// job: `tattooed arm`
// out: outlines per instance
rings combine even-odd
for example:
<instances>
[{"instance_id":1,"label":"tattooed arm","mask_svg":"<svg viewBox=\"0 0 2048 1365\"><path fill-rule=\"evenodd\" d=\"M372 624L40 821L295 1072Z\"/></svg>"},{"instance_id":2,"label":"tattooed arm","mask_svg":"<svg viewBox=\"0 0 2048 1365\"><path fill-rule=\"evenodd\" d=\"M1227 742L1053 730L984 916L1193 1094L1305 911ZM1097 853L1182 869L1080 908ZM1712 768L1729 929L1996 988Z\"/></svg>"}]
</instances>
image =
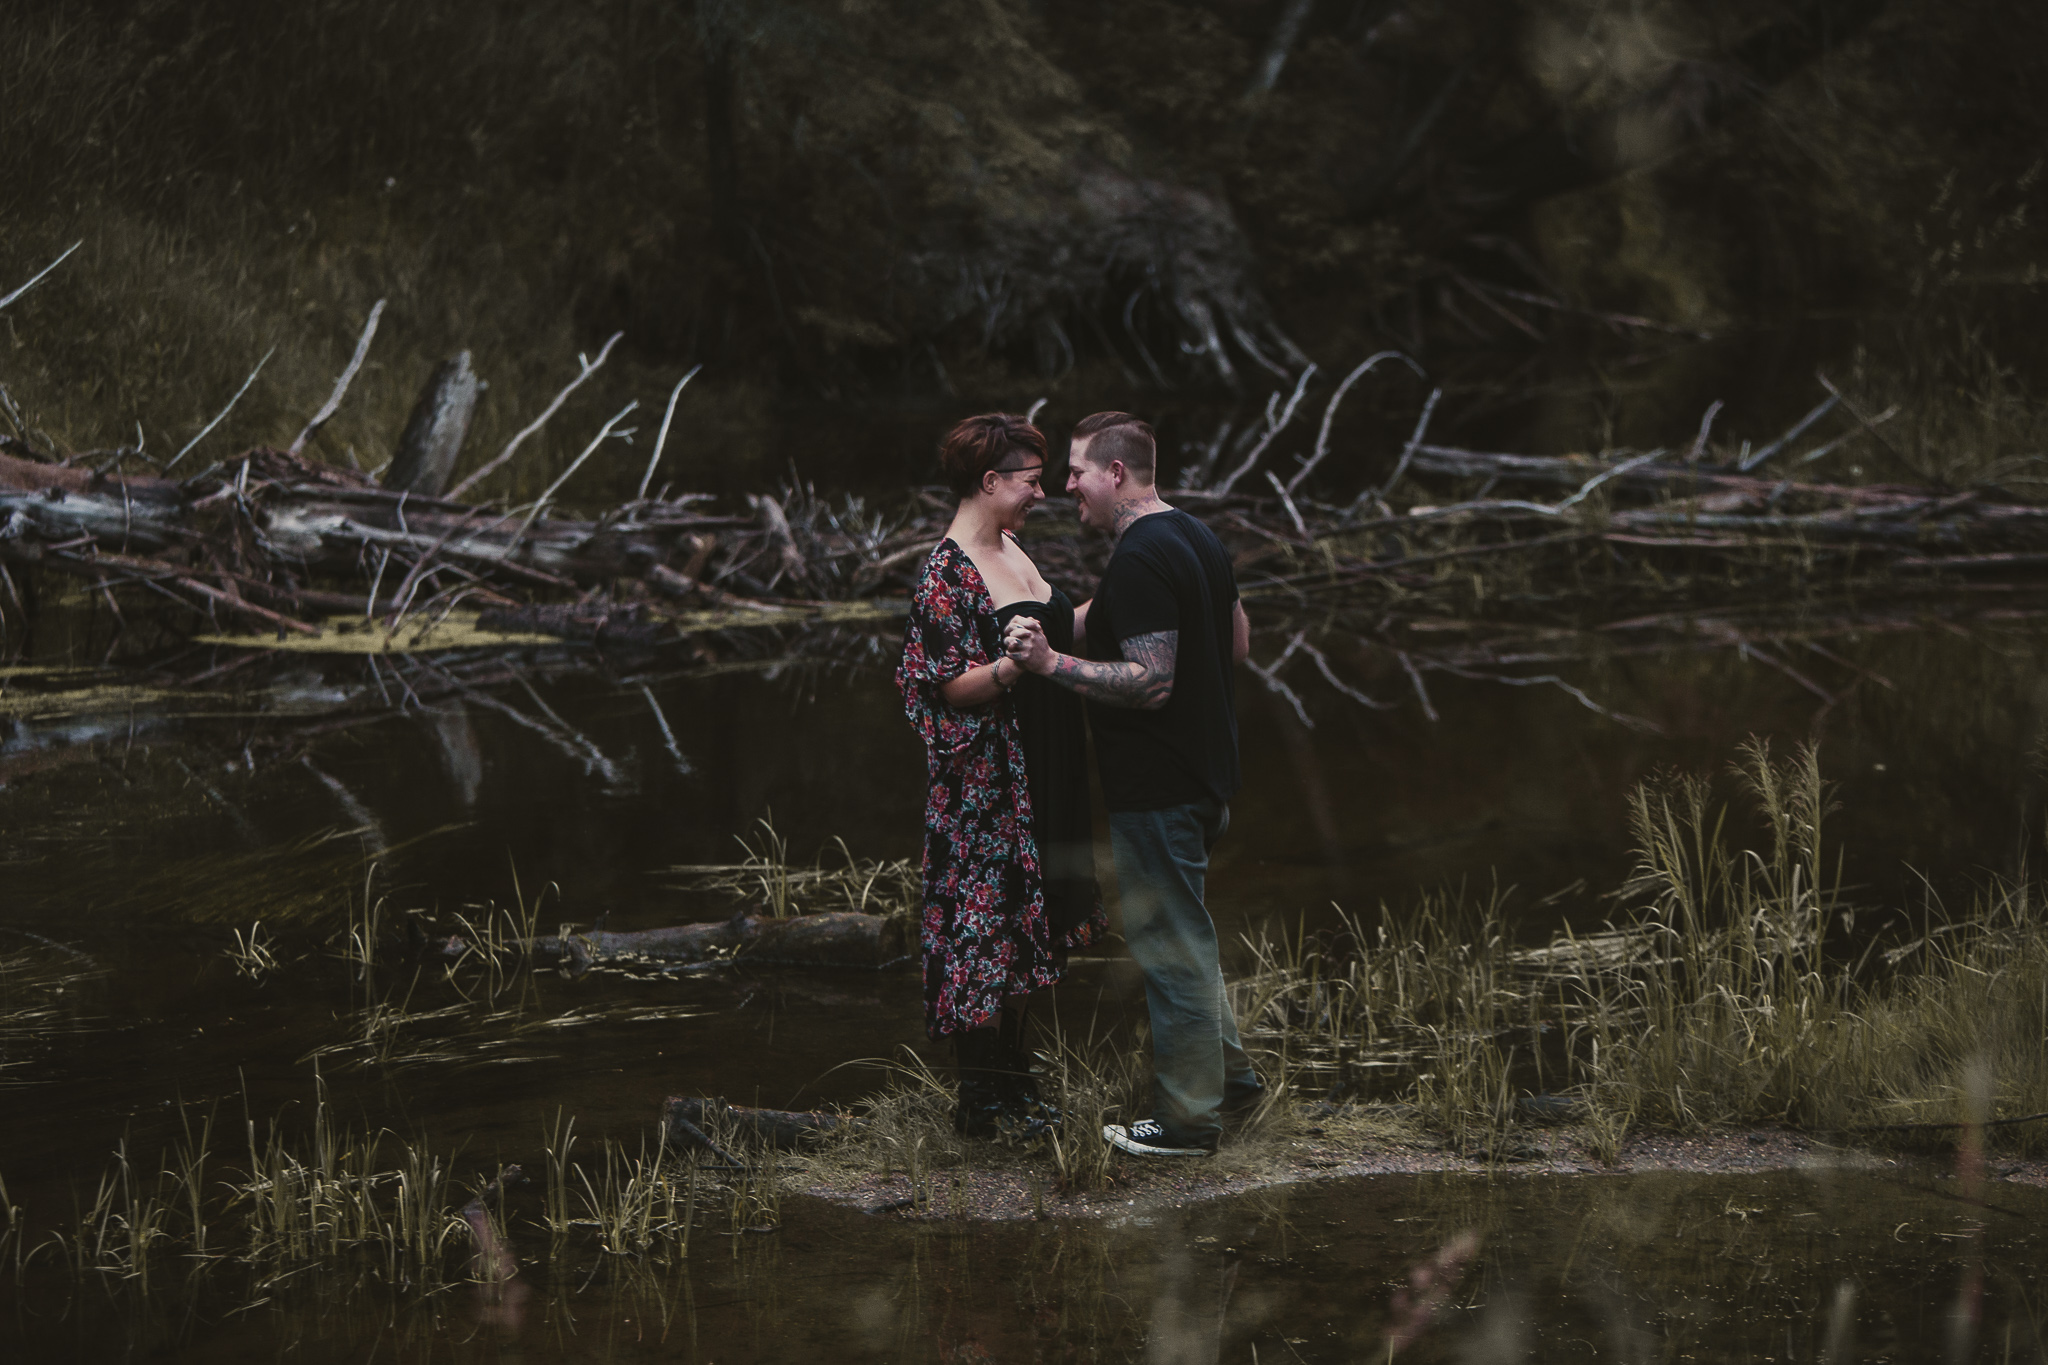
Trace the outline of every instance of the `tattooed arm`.
<instances>
[{"instance_id":1,"label":"tattooed arm","mask_svg":"<svg viewBox=\"0 0 2048 1365\"><path fill-rule=\"evenodd\" d=\"M1053 651L1038 622L1019 620L1005 637L1006 653L1027 670L1045 676L1088 700L1123 708L1156 710L1167 704L1173 690L1178 638L1177 630L1136 635L1121 642L1124 660L1112 662L1087 660Z\"/></svg>"}]
</instances>

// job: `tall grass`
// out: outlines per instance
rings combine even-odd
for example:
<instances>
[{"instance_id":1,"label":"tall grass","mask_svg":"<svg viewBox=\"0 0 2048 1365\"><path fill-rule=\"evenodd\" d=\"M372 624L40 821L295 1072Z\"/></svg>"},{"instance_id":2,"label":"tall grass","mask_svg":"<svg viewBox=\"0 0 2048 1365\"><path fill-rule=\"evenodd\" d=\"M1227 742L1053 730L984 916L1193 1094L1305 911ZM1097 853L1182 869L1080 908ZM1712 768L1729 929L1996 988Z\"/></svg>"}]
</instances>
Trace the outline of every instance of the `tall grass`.
<instances>
[{"instance_id":1,"label":"tall grass","mask_svg":"<svg viewBox=\"0 0 2048 1365\"><path fill-rule=\"evenodd\" d=\"M1643 784L1630 801L1638 863L1619 897L1628 909L1599 934L1560 933L1542 948L1516 948L1505 935L1499 899L1474 907L1436 896L1403 915L1384 911L1374 932L1348 916L1335 936L1259 935L1248 942L1255 966L1231 988L1248 1033L1299 1055L1302 1075L1334 1091L1402 1098L1463 1144L1491 1149L1519 1119L1532 1090L1572 1102L1597 1148L1610 1159L1637 1124L1685 1131L1713 1124L1779 1122L1826 1131L1946 1133L1983 1117L2020 1117L2048 1109L2048 934L2039 888L2025 880L1993 882L1965 915L1887 950L1873 937L1832 943L1856 917L1839 889L1838 860L1823 832L1834 801L1811 746L1782 761L1755 741L1744 748L1736 771L1763 835L1753 847L1737 841L1705 778L1684 775ZM1968 1076L1990 1076L1989 1114L1970 1113ZM2000 1141L2028 1150L2042 1141L2031 1124L1997 1130Z\"/></svg>"},{"instance_id":2,"label":"tall grass","mask_svg":"<svg viewBox=\"0 0 2048 1365\"><path fill-rule=\"evenodd\" d=\"M429 1294L468 1278L493 1283L508 1274L504 1246L470 1224L476 1197L505 1198L498 1182L479 1181L475 1199L458 1178L458 1158L383 1131L359 1133L337 1123L317 1076L311 1126L300 1134L245 1118L239 1156L215 1149L215 1117L184 1115L182 1139L152 1167L136 1161L125 1138L88 1199L78 1198L70 1221L31 1242L27 1220L0 1180L0 1264L19 1276L38 1259L145 1292L168 1265L199 1275L226 1264L246 1268L271 1282L310 1267L349 1268L396 1289ZM717 1216L736 1233L775 1226L780 1218L781 1166L772 1153L713 1176L642 1141L636 1150L606 1139L585 1162L574 1158L574 1124L559 1117L546 1136L546 1191L530 1226L548 1235L551 1264L568 1265L587 1247L602 1261L662 1267L688 1258L692 1228Z\"/></svg>"}]
</instances>

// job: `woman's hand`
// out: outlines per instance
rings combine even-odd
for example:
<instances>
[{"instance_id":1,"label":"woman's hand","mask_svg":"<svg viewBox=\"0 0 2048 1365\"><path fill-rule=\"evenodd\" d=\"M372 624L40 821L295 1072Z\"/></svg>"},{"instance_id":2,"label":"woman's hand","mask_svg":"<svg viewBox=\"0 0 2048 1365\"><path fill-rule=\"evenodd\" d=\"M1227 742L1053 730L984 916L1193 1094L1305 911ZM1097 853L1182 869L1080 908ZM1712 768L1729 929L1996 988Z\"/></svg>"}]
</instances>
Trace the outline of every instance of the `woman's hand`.
<instances>
[{"instance_id":1,"label":"woman's hand","mask_svg":"<svg viewBox=\"0 0 2048 1365\"><path fill-rule=\"evenodd\" d=\"M1006 655L1027 671L1043 676L1051 673L1058 657L1045 634L1042 623L1031 617L1019 617L1010 623L1003 640Z\"/></svg>"}]
</instances>

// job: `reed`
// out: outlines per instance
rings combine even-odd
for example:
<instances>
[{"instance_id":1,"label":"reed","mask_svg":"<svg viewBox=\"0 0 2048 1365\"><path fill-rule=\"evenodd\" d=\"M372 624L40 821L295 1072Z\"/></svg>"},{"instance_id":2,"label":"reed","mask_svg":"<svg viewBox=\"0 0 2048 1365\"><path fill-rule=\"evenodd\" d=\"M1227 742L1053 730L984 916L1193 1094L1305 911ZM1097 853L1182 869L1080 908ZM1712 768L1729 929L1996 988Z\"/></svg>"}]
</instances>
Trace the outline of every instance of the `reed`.
<instances>
[{"instance_id":1,"label":"reed","mask_svg":"<svg viewBox=\"0 0 2048 1365\"><path fill-rule=\"evenodd\" d=\"M1247 1036L1298 1055L1304 1088L1403 1099L1466 1150L1497 1150L1534 1085L1571 1104L1595 1150L1611 1161L1637 1124L1684 1131L1714 1124L1780 1122L1816 1130L1884 1132L1887 1125L1963 1123L1962 1076L1980 1065L1993 1077L1993 1113L2007 1118L2048 1110L2048 936L2039 889L2025 879L1986 886L1967 913L1899 946L1832 944L1829 928L1856 920L1839 887L1839 856L1824 835L1834 799L1811 746L1782 761L1759 740L1744 747L1735 771L1763 832L1754 848L1737 841L1705 778L1684 775L1642 784L1630 802L1638 861L1619 898L1631 908L1598 933L1560 932L1541 948L1516 948L1506 936L1500 895L1474 906L1452 897L1428 897L1404 914L1384 909L1373 931L1346 914L1336 934L1261 933L1246 940L1253 968L1230 985ZM1997 1130L2000 1141L2028 1150L2041 1142L2030 1125Z\"/></svg>"},{"instance_id":2,"label":"reed","mask_svg":"<svg viewBox=\"0 0 2048 1365\"><path fill-rule=\"evenodd\" d=\"M856 858L843 839L834 839L842 862L828 866L822 852L806 867L791 862L786 838L774 827L772 813L757 822L761 833L756 842L738 838L745 857L740 863L681 865L667 869L680 889L724 895L735 902L756 904L772 916L843 911L889 916L916 914L923 903L918 863L907 859L884 860Z\"/></svg>"},{"instance_id":3,"label":"reed","mask_svg":"<svg viewBox=\"0 0 2048 1365\"><path fill-rule=\"evenodd\" d=\"M234 930L235 946L223 952L239 974L253 980L258 980L282 964L276 953L276 941L264 931L262 921L252 923L246 934L241 929Z\"/></svg>"}]
</instances>

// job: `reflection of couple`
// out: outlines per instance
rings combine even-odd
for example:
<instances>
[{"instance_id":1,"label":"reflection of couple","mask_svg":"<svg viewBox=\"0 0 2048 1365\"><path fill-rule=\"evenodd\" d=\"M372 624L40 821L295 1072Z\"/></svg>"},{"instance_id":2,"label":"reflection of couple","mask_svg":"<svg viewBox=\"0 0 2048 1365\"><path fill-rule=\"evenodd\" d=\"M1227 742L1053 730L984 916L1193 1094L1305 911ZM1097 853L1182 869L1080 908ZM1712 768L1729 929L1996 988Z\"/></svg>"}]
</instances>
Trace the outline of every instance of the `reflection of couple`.
<instances>
[{"instance_id":1,"label":"reflection of couple","mask_svg":"<svg viewBox=\"0 0 2048 1365\"><path fill-rule=\"evenodd\" d=\"M1095 598L1077 607L1043 579L1015 536L1044 494L1045 436L1012 414L967 418L945 436L940 465L961 503L947 534L926 562L912 599L898 684L928 751L923 940L928 1033L957 1041L960 1084L956 1126L970 1136L1031 1130L1058 1118L1034 1091L1022 1024L1028 994L1062 976L1067 950L1093 943L1105 930L1093 864L1082 701L1093 732L1109 820L1125 939L1146 980L1154 1052L1154 1109L1149 1118L1103 1130L1111 1143L1138 1156L1204 1156L1216 1150L1223 1111L1249 1105L1262 1093L1228 1005L1203 885L1210 848L1228 824L1227 802L1239 786L1232 666L1248 652L1249 631L1226 550L1202 522L1162 502L1154 485L1156 445L1149 425L1125 413L1089 416L1072 433L1067 484L1084 524L1108 531L1116 545Z\"/></svg>"}]
</instances>

